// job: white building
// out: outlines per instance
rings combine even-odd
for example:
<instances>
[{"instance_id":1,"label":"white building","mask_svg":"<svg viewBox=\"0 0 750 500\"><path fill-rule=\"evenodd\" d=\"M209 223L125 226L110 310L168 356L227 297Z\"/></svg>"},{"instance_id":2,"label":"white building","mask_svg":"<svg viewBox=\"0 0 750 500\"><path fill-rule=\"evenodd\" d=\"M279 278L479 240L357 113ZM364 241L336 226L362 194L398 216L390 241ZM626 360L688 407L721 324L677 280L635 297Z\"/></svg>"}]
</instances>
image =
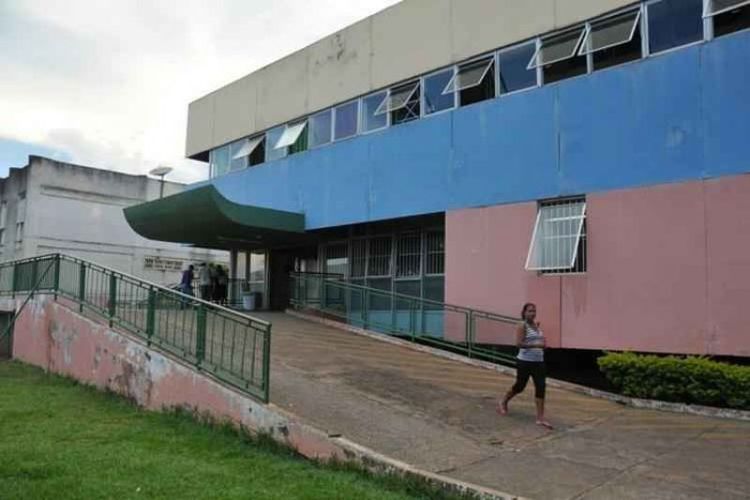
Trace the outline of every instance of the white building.
<instances>
[{"instance_id":1,"label":"white building","mask_svg":"<svg viewBox=\"0 0 750 500\"><path fill-rule=\"evenodd\" d=\"M76 165L30 155L28 165L22 168L11 168L8 177L0 179L0 260L9 260L59 252L91 261L147 280L166 285L179 283L181 270L191 263L209 261L227 263L227 253L187 247L183 245L153 241L141 237L130 228L123 214L123 208L159 198L162 185L161 181L142 176L131 175ZM163 196L179 193L184 187L181 183L163 182Z\"/></svg>"}]
</instances>

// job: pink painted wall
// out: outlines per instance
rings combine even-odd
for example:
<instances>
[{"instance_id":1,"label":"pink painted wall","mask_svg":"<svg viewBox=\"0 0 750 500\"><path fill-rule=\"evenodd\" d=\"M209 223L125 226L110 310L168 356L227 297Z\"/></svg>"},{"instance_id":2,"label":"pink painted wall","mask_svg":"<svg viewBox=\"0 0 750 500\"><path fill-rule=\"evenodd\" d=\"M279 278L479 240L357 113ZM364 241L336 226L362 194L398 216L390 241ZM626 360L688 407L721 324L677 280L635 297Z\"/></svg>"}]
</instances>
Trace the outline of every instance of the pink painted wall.
<instances>
[{"instance_id":1,"label":"pink painted wall","mask_svg":"<svg viewBox=\"0 0 750 500\"><path fill-rule=\"evenodd\" d=\"M250 397L226 387L209 376L183 364L175 359L150 349L139 341L79 315L65 305L54 301L49 297L39 296L30 302L19 318L14 330L13 357L51 372L68 376L101 389L106 388L130 398L143 407L159 411L167 408L182 407L210 415L219 421L230 421L256 431L266 432L297 449L305 457L326 459L333 458L344 459L351 456L351 452L328 438L326 434L299 421L295 417L272 405L263 405Z\"/></svg>"},{"instance_id":2,"label":"pink painted wall","mask_svg":"<svg viewBox=\"0 0 750 500\"><path fill-rule=\"evenodd\" d=\"M462 210L446 214L446 302L515 316L521 304L528 300L538 303L541 321L553 347L735 355L750 356L750 323L742 311L750 302L750 175L705 181L666 185L588 195L588 270L585 275L563 276L543 276L523 270L536 214L535 203ZM493 338L496 343L507 343L505 338Z\"/></svg>"}]
</instances>

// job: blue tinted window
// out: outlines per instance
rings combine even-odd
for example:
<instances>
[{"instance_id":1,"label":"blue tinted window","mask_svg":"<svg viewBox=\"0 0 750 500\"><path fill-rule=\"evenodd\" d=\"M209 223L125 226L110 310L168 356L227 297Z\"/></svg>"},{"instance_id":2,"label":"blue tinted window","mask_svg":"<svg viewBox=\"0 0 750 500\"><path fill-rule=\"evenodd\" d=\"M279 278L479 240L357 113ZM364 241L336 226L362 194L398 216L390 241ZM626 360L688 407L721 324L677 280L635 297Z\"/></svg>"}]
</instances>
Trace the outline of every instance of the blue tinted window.
<instances>
[{"instance_id":1,"label":"blue tinted window","mask_svg":"<svg viewBox=\"0 0 750 500\"><path fill-rule=\"evenodd\" d=\"M354 101L335 108L334 135L334 140L338 140L347 138L356 135L357 131L358 107L359 101Z\"/></svg>"},{"instance_id":2,"label":"blue tinted window","mask_svg":"<svg viewBox=\"0 0 750 500\"><path fill-rule=\"evenodd\" d=\"M288 152L288 148L284 147L277 149L275 147L285 130L286 126L281 126L270 130L267 132L266 141L266 161L270 161L286 157Z\"/></svg>"},{"instance_id":3,"label":"blue tinted window","mask_svg":"<svg viewBox=\"0 0 750 500\"><path fill-rule=\"evenodd\" d=\"M210 155L210 159L212 175L214 177L220 176L226 174L230 168L230 144L222 147L212 150Z\"/></svg>"},{"instance_id":4,"label":"blue tinted window","mask_svg":"<svg viewBox=\"0 0 750 500\"><path fill-rule=\"evenodd\" d=\"M453 76L454 70L450 69L424 78L424 92L425 114L431 114L440 111L453 108L455 105L455 93L451 92L447 94L443 94L443 92Z\"/></svg>"},{"instance_id":5,"label":"blue tinted window","mask_svg":"<svg viewBox=\"0 0 750 500\"><path fill-rule=\"evenodd\" d=\"M702 16L703 0L663 0L648 6L649 47L651 53L654 53L702 40L703 36L703 20Z\"/></svg>"},{"instance_id":6,"label":"blue tinted window","mask_svg":"<svg viewBox=\"0 0 750 500\"><path fill-rule=\"evenodd\" d=\"M387 96L387 92L380 92L366 97L362 99L362 131L365 132L376 130L386 127L388 124L388 113L382 113L376 116L375 112Z\"/></svg>"},{"instance_id":7,"label":"blue tinted window","mask_svg":"<svg viewBox=\"0 0 750 500\"><path fill-rule=\"evenodd\" d=\"M331 142L332 128L332 113L330 109L326 111L312 116L309 121L309 143L310 147L316 147Z\"/></svg>"},{"instance_id":8,"label":"blue tinted window","mask_svg":"<svg viewBox=\"0 0 750 500\"><path fill-rule=\"evenodd\" d=\"M246 139L237 141L230 145L230 170L233 171L242 169L248 166L248 157L245 155L241 155L242 150L248 141Z\"/></svg>"},{"instance_id":9,"label":"blue tinted window","mask_svg":"<svg viewBox=\"0 0 750 500\"><path fill-rule=\"evenodd\" d=\"M536 43L533 42L511 49L499 53L499 59L500 91L504 94L536 86L537 84L537 75L536 68L527 69L529 63L536 51Z\"/></svg>"}]
</instances>

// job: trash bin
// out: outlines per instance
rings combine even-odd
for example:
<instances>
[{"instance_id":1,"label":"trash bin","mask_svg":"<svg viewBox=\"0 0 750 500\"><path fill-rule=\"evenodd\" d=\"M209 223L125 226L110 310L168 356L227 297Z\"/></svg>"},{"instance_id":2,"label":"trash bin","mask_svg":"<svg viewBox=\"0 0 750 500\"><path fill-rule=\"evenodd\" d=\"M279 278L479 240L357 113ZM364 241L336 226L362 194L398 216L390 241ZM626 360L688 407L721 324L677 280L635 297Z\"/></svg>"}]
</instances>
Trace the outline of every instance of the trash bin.
<instances>
[{"instance_id":1,"label":"trash bin","mask_svg":"<svg viewBox=\"0 0 750 500\"><path fill-rule=\"evenodd\" d=\"M251 311L255 310L256 306L256 293L244 293L242 296L242 301L243 309L246 310Z\"/></svg>"}]
</instances>

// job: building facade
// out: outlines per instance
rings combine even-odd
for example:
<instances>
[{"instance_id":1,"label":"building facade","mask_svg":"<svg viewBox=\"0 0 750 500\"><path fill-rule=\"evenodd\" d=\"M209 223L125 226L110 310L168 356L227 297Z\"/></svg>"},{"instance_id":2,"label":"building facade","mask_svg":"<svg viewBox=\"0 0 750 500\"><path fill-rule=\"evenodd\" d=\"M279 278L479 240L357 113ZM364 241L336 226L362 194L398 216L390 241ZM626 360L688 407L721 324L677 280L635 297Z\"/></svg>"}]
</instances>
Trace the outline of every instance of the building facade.
<instances>
[{"instance_id":1,"label":"building facade","mask_svg":"<svg viewBox=\"0 0 750 500\"><path fill-rule=\"evenodd\" d=\"M160 181L143 176L130 175L65 163L42 157L30 156L28 165L20 169L12 168L6 178L0 180L0 249L2 260L11 260L59 252L98 263L104 266L154 282L167 285L179 283L182 269L191 263L216 260L227 262L227 253L185 247L178 244L149 241L140 236L129 227L122 213L123 208L159 198L162 187L166 196L181 192L185 185Z\"/></svg>"},{"instance_id":2,"label":"building facade","mask_svg":"<svg viewBox=\"0 0 750 500\"><path fill-rule=\"evenodd\" d=\"M210 179L163 203L129 211L130 224L145 237L241 251L269 251L267 288L272 306L283 307L285 276L293 261L306 270L341 273L357 283L496 313L517 315L524 301L537 302L551 347L750 356L744 305L750 303L750 102L750 2L741 0L529 0L406 0L189 104L186 156L209 163ZM204 217L205 223L189 232L180 219ZM161 226L143 215L163 206ZM488 335L483 344L505 344L512 340ZM450 325L441 323L439 335L451 337Z\"/></svg>"}]
</instances>

